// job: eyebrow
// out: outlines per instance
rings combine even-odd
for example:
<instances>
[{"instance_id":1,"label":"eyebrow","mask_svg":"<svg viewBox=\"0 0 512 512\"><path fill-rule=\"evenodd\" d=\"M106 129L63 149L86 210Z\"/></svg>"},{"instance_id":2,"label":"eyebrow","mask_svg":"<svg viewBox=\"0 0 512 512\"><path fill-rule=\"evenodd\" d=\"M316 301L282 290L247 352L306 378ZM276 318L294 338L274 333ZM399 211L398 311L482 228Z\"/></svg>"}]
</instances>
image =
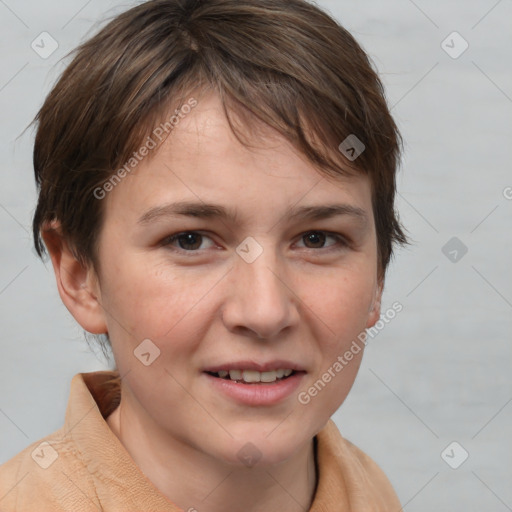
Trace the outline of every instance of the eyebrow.
<instances>
[{"instance_id":1,"label":"eyebrow","mask_svg":"<svg viewBox=\"0 0 512 512\"><path fill-rule=\"evenodd\" d=\"M138 223L144 225L158 220L181 216L205 219L219 219L236 223L238 216L237 212L221 205L198 202L193 202L183 201L157 206L149 209L138 219ZM322 220L338 216L349 216L358 220L363 224L368 223L368 216L365 210L359 207L347 204L330 204L328 205L292 207L284 216L290 220L298 221L301 220Z\"/></svg>"}]
</instances>

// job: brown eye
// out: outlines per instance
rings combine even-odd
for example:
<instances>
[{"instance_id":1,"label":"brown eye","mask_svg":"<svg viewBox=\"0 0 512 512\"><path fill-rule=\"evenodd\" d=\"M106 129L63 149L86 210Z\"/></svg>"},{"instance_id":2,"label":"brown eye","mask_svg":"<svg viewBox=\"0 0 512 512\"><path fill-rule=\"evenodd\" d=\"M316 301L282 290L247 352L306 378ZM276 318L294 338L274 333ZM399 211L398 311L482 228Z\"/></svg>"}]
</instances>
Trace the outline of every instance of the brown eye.
<instances>
[{"instance_id":1,"label":"brown eye","mask_svg":"<svg viewBox=\"0 0 512 512\"><path fill-rule=\"evenodd\" d=\"M326 252L333 250L345 250L349 245L345 238L341 235L324 231L310 231L303 234L300 239L304 245L300 245L301 248L323 250ZM327 244L327 239L334 240Z\"/></svg>"},{"instance_id":2,"label":"brown eye","mask_svg":"<svg viewBox=\"0 0 512 512\"><path fill-rule=\"evenodd\" d=\"M184 233L186 234L181 234L177 237L178 243L181 248L185 250L193 250L198 249L201 245L202 239L202 235L195 233Z\"/></svg>"},{"instance_id":3,"label":"brown eye","mask_svg":"<svg viewBox=\"0 0 512 512\"><path fill-rule=\"evenodd\" d=\"M325 243L326 237L325 233L318 231L313 231L315 232L310 232L304 235L303 238L305 245L309 248L322 248Z\"/></svg>"},{"instance_id":4,"label":"brown eye","mask_svg":"<svg viewBox=\"0 0 512 512\"><path fill-rule=\"evenodd\" d=\"M201 246L205 240L209 240L209 238L199 233L195 232L183 232L167 237L161 244L165 246L170 246L175 249L190 252L194 252L201 248Z\"/></svg>"}]
</instances>

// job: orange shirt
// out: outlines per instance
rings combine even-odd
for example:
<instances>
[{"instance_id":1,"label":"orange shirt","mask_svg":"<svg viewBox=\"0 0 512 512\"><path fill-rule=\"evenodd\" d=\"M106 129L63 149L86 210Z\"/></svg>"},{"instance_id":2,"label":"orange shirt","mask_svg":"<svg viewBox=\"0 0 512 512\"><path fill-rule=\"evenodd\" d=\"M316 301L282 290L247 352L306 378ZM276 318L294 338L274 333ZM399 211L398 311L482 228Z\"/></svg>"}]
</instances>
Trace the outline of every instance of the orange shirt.
<instances>
[{"instance_id":1,"label":"orange shirt","mask_svg":"<svg viewBox=\"0 0 512 512\"><path fill-rule=\"evenodd\" d=\"M102 372L79 373L73 377L64 425L59 430L29 446L0 467L0 511L5 512L56 512L60 511L79 512L117 512L138 511L181 512L181 509L168 500L143 474L108 425L105 419L119 405L120 391L118 372ZM317 488L310 512L398 512L402 507L391 485L382 471L372 459L340 435L335 424L330 420L324 429L316 436Z\"/></svg>"}]
</instances>

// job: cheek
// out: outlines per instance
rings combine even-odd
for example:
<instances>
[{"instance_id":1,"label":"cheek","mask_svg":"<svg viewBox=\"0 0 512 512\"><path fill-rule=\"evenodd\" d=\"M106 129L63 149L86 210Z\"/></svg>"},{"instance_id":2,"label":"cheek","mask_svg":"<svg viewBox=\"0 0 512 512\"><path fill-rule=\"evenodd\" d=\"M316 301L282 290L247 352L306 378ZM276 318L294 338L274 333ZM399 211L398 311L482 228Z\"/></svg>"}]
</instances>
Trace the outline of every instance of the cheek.
<instances>
[{"instance_id":1,"label":"cheek","mask_svg":"<svg viewBox=\"0 0 512 512\"><path fill-rule=\"evenodd\" d=\"M369 310L374 299L376 289L374 276L369 272L358 271L345 274L336 278L334 277L321 289L316 289L314 293L310 290L308 298L308 306L328 328L327 335L317 337L318 342L319 360L317 371L309 380L305 393L320 410L333 414L344 401L352 386L359 370L364 350L364 334L369 315Z\"/></svg>"},{"instance_id":2,"label":"cheek","mask_svg":"<svg viewBox=\"0 0 512 512\"><path fill-rule=\"evenodd\" d=\"M355 381L363 356L365 345L364 341L365 325L367 320L370 294L364 293L358 288L354 290L348 287L341 292L332 294L333 299L324 310L321 318L329 327L329 336L318 337L317 348L319 352L317 369L309 378L303 391L302 399L310 402L311 413L318 416L319 428L323 425L322 421L334 414L344 401L349 393ZM324 296L321 303L328 304Z\"/></svg>"},{"instance_id":3,"label":"cheek","mask_svg":"<svg viewBox=\"0 0 512 512\"><path fill-rule=\"evenodd\" d=\"M112 341L130 339L134 347L147 337L163 348L175 350L187 340L189 349L193 349L199 332L208 321L209 292L214 290L219 278L211 272L198 272L191 269L183 269L179 271L160 265L149 268L142 262L134 261L112 270L102 288L102 298L110 336Z\"/></svg>"},{"instance_id":4,"label":"cheek","mask_svg":"<svg viewBox=\"0 0 512 512\"><path fill-rule=\"evenodd\" d=\"M306 298L305 303L325 324L337 339L339 344L349 333L353 334L357 331L364 330L375 295L376 289L375 280L371 273L357 272L344 273L340 273L323 280L322 285L318 282L305 283L303 288Z\"/></svg>"}]
</instances>

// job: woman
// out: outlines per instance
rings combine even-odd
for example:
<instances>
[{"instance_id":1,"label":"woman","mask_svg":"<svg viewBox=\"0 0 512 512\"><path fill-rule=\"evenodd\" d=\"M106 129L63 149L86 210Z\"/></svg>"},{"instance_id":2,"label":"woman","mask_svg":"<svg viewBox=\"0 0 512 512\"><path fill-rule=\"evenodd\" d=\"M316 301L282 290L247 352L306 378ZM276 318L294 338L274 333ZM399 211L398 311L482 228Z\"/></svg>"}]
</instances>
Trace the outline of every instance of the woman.
<instances>
[{"instance_id":1,"label":"woman","mask_svg":"<svg viewBox=\"0 0 512 512\"><path fill-rule=\"evenodd\" d=\"M34 241L40 256L49 251L61 299L79 324L113 352L116 371L77 374L73 379L64 428L31 445L0 468L1 510L68 510L327 511L400 510L400 504L386 476L368 456L341 436L330 418L344 401L354 381L364 352L365 330L378 322L385 275L394 244L407 241L394 212L395 178L401 139L386 105L381 84L362 49L345 29L314 5L301 0L151 0L120 15L80 48L39 111L33 162L40 195L34 218Z\"/></svg>"}]
</instances>

